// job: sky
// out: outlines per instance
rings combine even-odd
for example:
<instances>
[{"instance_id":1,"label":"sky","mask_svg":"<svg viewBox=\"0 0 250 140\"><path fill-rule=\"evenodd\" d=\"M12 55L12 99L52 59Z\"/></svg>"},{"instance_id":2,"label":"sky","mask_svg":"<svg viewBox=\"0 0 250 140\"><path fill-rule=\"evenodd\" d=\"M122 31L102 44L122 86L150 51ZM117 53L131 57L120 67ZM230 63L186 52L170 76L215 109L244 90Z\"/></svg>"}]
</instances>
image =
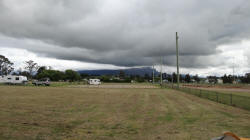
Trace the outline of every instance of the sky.
<instances>
[{"instance_id":1,"label":"sky","mask_svg":"<svg viewBox=\"0 0 250 140\"><path fill-rule=\"evenodd\" d=\"M62 70L69 69L79 70L88 69L114 69L146 66L159 65L161 56L163 59L163 71L168 73L176 71L175 33L178 32L179 36L180 64L180 73L198 74L203 76L231 74L242 75L250 70L250 0L211 0L207 1L195 0L100 0L6 0L0 0L0 54L4 55L14 62L15 69L24 68L24 61L32 59L40 65L50 66L54 69ZM161 68L156 66L158 70Z\"/></svg>"}]
</instances>

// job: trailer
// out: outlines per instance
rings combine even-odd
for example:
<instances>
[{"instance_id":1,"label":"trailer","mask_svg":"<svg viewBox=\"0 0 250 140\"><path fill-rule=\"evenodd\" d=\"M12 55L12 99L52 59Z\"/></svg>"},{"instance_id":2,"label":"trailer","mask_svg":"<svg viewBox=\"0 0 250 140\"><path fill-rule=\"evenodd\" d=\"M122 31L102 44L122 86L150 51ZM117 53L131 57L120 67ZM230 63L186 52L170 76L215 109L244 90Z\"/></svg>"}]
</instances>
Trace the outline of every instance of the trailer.
<instances>
[{"instance_id":1,"label":"trailer","mask_svg":"<svg viewBox=\"0 0 250 140\"><path fill-rule=\"evenodd\" d=\"M100 79L89 79L88 84L93 85L100 85L101 83Z\"/></svg>"},{"instance_id":2,"label":"trailer","mask_svg":"<svg viewBox=\"0 0 250 140\"><path fill-rule=\"evenodd\" d=\"M27 77L25 76L18 76L12 75L9 75L5 76L0 76L0 83L5 84L27 84L28 82Z\"/></svg>"}]
</instances>

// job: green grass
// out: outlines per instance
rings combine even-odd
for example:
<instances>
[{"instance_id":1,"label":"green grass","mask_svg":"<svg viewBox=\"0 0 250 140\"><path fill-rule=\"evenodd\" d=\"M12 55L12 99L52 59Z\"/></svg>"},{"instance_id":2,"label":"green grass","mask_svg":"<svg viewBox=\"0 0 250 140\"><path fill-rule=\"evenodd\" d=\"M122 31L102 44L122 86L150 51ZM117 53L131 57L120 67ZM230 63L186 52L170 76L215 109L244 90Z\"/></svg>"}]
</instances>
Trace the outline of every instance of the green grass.
<instances>
[{"instance_id":1,"label":"green grass","mask_svg":"<svg viewBox=\"0 0 250 140\"><path fill-rule=\"evenodd\" d=\"M119 140L168 139L181 140L189 139L196 140L206 140L220 135L225 131L231 131L245 137L250 137L250 112L221 104L177 91L166 89L145 89L141 88L131 89L122 88L118 89L107 88L103 89L99 88L73 88L66 86L50 87L8 86L0 86L0 139L9 140L13 139L26 140L26 139L33 140L44 139L48 140L61 139L77 140L79 139L108 140L112 139Z\"/></svg>"},{"instance_id":2,"label":"green grass","mask_svg":"<svg viewBox=\"0 0 250 140\"><path fill-rule=\"evenodd\" d=\"M203 98L207 99L220 103L232 106L237 107L248 110L250 111L250 97L246 96L240 96L240 95L224 93L219 91L207 90L194 88L180 87L179 89L176 87L174 87L177 90L183 91L183 92L187 93ZM165 85L165 87L173 88L169 85Z\"/></svg>"},{"instance_id":3,"label":"green grass","mask_svg":"<svg viewBox=\"0 0 250 140\"><path fill-rule=\"evenodd\" d=\"M240 91L242 92L232 91L227 91L219 90L221 91L215 90L212 91L217 91L221 93L230 94L242 96L250 97L250 92L246 92Z\"/></svg>"},{"instance_id":4,"label":"green grass","mask_svg":"<svg viewBox=\"0 0 250 140\"><path fill-rule=\"evenodd\" d=\"M214 91L222 93L229 94L244 96L250 97L250 85L248 84L214 84L216 85L210 84L181 84L187 86L187 87L191 87L205 90Z\"/></svg>"},{"instance_id":5,"label":"green grass","mask_svg":"<svg viewBox=\"0 0 250 140\"><path fill-rule=\"evenodd\" d=\"M190 124L194 124L195 122L199 120L199 118L197 117L188 116L184 116L182 119L182 122L186 125Z\"/></svg>"},{"instance_id":6,"label":"green grass","mask_svg":"<svg viewBox=\"0 0 250 140\"><path fill-rule=\"evenodd\" d=\"M174 116L170 113L166 113L165 115L161 116L158 117L158 120L165 122L171 122L174 118Z\"/></svg>"}]
</instances>

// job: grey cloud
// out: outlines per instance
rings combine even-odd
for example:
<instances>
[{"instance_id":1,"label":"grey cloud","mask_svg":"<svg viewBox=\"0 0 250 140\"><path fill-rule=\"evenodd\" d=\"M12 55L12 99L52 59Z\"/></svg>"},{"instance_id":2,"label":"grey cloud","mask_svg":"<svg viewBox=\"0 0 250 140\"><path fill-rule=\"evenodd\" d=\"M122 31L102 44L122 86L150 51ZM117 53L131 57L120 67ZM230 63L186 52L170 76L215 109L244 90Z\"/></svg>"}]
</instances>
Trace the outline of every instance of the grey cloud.
<instances>
[{"instance_id":1,"label":"grey cloud","mask_svg":"<svg viewBox=\"0 0 250 140\"><path fill-rule=\"evenodd\" d=\"M248 28L250 21L250 2L246 0L220 0L201 1L195 0L178 0L174 1L166 0L147 0L143 1L137 0L94 0L90 2L89 0L76 0L72 1L64 0L45 0L41 1L27 0L24 4L17 0L10 1L6 0L0 0L0 7L2 10L0 14L0 33L11 38L16 38L21 42L28 39L33 41L33 43L28 43L24 41L23 45L12 44L14 47L26 49L47 57L54 57L60 59L75 60L98 63L111 64L119 66L133 66L150 65L159 62L159 56L165 56L165 63L171 66L175 66L175 32L179 30L180 38L180 43L181 65L185 67L190 67L195 68L212 66L221 64L223 62L213 63L214 59L209 56L220 52L216 49L218 45L237 41L241 39L250 37L250 28Z\"/></svg>"}]
</instances>

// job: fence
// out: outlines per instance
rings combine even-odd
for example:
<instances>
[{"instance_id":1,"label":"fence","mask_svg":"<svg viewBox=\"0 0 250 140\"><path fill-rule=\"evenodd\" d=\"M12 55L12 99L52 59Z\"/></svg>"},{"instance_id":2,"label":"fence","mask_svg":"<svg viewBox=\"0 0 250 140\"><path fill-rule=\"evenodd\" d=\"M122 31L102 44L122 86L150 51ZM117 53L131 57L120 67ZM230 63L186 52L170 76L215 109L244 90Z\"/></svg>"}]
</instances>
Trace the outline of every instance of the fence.
<instances>
[{"instance_id":1,"label":"fence","mask_svg":"<svg viewBox=\"0 0 250 140\"><path fill-rule=\"evenodd\" d=\"M175 86L166 84L164 87L170 88L184 92L190 94L203 98L207 99L220 103L237 107L248 110L250 111L250 97L237 95L233 94L220 93L220 92L204 90L191 88L182 87L178 88Z\"/></svg>"}]
</instances>

